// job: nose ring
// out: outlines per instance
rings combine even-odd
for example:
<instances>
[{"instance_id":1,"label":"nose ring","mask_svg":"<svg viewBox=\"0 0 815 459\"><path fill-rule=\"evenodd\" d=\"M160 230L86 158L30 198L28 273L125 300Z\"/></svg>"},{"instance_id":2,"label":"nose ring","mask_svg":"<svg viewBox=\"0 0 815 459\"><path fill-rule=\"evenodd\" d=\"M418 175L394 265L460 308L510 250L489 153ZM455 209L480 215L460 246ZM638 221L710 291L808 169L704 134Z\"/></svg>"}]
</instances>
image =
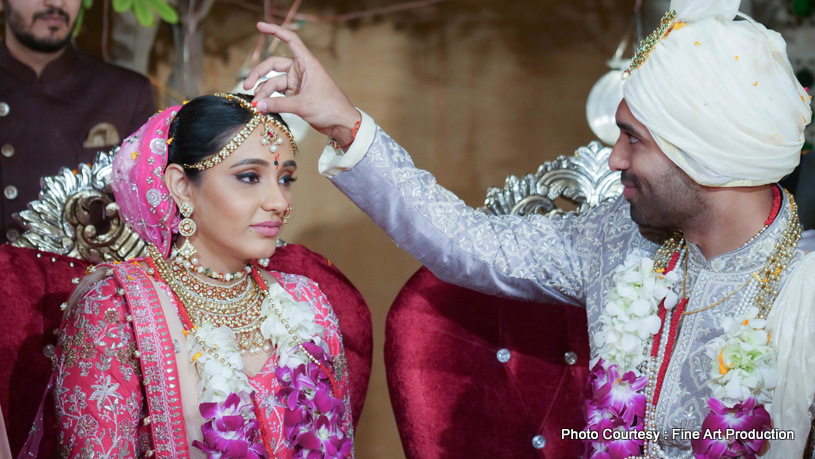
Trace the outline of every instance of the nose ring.
<instances>
[{"instance_id":1,"label":"nose ring","mask_svg":"<svg viewBox=\"0 0 815 459\"><path fill-rule=\"evenodd\" d=\"M281 218L283 223L283 224L287 224L291 215L292 211L292 207L290 203Z\"/></svg>"}]
</instances>

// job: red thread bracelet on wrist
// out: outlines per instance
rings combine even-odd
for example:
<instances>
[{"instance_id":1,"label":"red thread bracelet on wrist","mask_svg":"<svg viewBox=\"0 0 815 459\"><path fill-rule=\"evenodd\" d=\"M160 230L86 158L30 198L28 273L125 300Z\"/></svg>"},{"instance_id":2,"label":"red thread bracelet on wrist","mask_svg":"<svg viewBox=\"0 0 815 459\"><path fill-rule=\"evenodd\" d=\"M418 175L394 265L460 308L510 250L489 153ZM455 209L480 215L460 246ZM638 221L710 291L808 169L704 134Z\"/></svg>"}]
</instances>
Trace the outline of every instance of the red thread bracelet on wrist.
<instances>
[{"instance_id":1,"label":"red thread bracelet on wrist","mask_svg":"<svg viewBox=\"0 0 815 459\"><path fill-rule=\"evenodd\" d=\"M345 150L350 147L353 143L360 128L361 121L357 121L352 129L352 138L350 142L346 145L340 146L337 140L332 138L328 143L335 149L341 149Z\"/></svg>"}]
</instances>

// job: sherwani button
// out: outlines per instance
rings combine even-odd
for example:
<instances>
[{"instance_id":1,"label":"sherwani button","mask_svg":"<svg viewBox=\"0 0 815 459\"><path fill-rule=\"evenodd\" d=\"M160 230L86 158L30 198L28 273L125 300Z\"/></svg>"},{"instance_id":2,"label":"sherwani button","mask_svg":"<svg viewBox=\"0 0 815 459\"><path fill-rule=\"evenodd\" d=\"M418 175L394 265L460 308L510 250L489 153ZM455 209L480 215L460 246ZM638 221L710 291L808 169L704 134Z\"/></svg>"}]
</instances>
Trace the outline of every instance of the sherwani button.
<instances>
[{"instance_id":1,"label":"sherwani button","mask_svg":"<svg viewBox=\"0 0 815 459\"><path fill-rule=\"evenodd\" d=\"M20 236L20 232L16 229L12 228L6 231L6 238L9 242L13 242L17 240Z\"/></svg>"},{"instance_id":2,"label":"sherwani button","mask_svg":"<svg viewBox=\"0 0 815 459\"><path fill-rule=\"evenodd\" d=\"M511 354L509 350L505 348L503 348L498 351L496 356L499 362L504 363L508 362L511 358Z\"/></svg>"},{"instance_id":3,"label":"sherwani button","mask_svg":"<svg viewBox=\"0 0 815 459\"><path fill-rule=\"evenodd\" d=\"M567 364L571 366L576 364L578 358L576 353L572 351L569 351L564 354L564 359Z\"/></svg>"},{"instance_id":4,"label":"sherwani button","mask_svg":"<svg viewBox=\"0 0 815 459\"><path fill-rule=\"evenodd\" d=\"M532 440L532 444L535 449L541 449L545 447L546 442L545 438L541 435L535 435Z\"/></svg>"},{"instance_id":5,"label":"sherwani button","mask_svg":"<svg viewBox=\"0 0 815 459\"><path fill-rule=\"evenodd\" d=\"M4 144L0 149L0 154L1 152L3 156L8 158L12 157L15 153L15 150L12 144Z\"/></svg>"},{"instance_id":6,"label":"sherwani button","mask_svg":"<svg viewBox=\"0 0 815 459\"><path fill-rule=\"evenodd\" d=\"M18 190L15 186L11 185L5 187L4 191L4 195L7 199L12 200L14 200L18 195Z\"/></svg>"},{"instance_id":7,"label":"sherwani button","mask_svg":"<svg viewBox=\"0 0 815 459\"><path fill-rule=\"evenodd\" d=\"M8 115L10 111L10 108L7 102L0 102L0 117L4 117Z\"/></svg>"}]
</instances>

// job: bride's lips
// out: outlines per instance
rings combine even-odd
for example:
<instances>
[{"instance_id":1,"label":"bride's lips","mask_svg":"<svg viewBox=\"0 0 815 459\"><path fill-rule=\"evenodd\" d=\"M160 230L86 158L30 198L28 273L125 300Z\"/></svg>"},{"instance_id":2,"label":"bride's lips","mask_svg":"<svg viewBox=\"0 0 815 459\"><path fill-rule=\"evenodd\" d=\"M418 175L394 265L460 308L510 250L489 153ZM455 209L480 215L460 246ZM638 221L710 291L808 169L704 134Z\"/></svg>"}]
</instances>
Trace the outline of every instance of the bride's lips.
<instances>
[{"instance_id":1,"label":"bride's lips","mask_svg":"<svg viewBox=\"0 0 815 459\"><path fill-rule=\"evenodd\" d=\"M262 235L268 237L276 237L279 233L282 222L278 221L269 221L250 226Z\"/></svg>"}]
</instances>

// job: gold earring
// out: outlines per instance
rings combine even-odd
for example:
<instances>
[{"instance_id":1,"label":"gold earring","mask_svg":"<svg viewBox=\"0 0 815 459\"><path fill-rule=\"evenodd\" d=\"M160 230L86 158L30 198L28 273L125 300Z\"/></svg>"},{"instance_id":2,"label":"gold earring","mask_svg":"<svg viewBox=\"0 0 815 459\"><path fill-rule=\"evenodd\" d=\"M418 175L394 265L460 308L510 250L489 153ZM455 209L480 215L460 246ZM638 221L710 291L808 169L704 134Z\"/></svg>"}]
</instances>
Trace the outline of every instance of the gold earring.
<instances>
[{"instance_id":1,"label":"gold earring","mask_svg":"<svg viewBox=\"0 0 815 459\"><path fill-rule=\"evenodd\" d=\"M179 233L184 237L188 238L194 234L197 230L197 226L193 220L189 218L193 212L193 207L189 202L185 202L180 205L180 212L183 218L179 225Z\"/></svg>"},{"instance_id":2,"label":"gold earring","mask_svg":"<svg viewBox=\"0 0 815 459\"><path fill-rule=\"evenodd\" d=\"M284 214L283 214L281 219L283 224L287 224L292 213L292 208L291 204L289 204Z\"/></svg>"},{"instance_id":3,"label":"gold earring","mask_svg":"<svg viewBox=\"0 0 815 459\"><path fill-rule=\"evenodd\" d=\"M185 202L180 205L180 212L183 218L179 225L179 233L186 239L178 251L178 255L186 259L192 259L197 253L194 247L191 243L189 237L193 235L197 230L197 226L194 221L190 218L193 212L193 206L186 202Z\"/></svg>"}]
</instances>

